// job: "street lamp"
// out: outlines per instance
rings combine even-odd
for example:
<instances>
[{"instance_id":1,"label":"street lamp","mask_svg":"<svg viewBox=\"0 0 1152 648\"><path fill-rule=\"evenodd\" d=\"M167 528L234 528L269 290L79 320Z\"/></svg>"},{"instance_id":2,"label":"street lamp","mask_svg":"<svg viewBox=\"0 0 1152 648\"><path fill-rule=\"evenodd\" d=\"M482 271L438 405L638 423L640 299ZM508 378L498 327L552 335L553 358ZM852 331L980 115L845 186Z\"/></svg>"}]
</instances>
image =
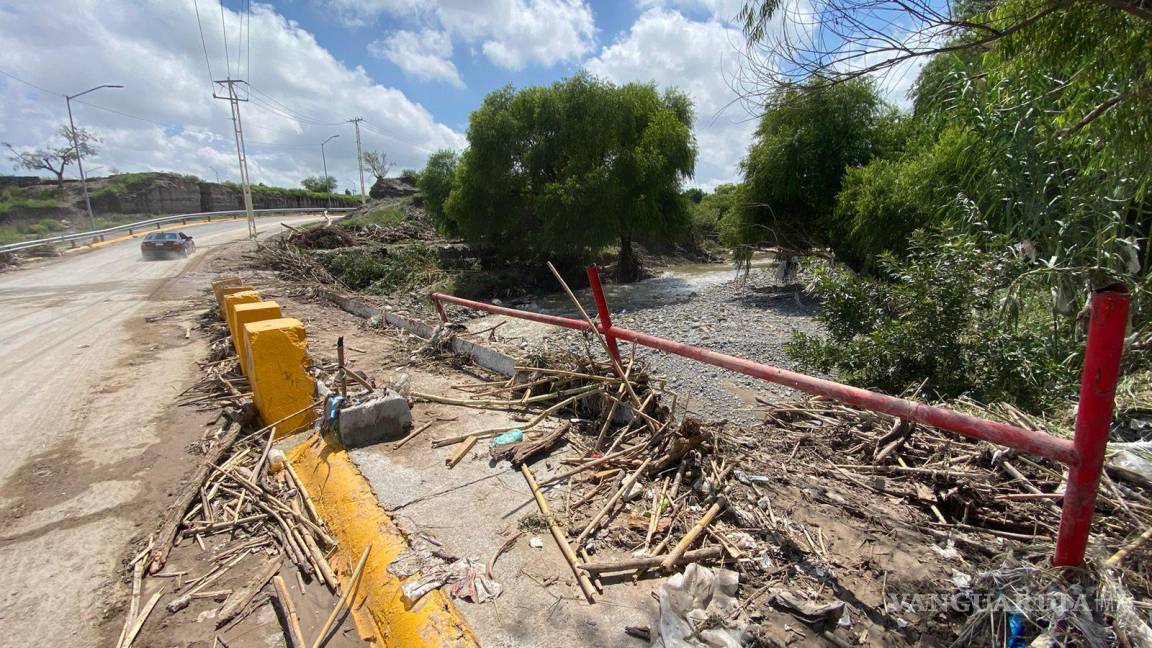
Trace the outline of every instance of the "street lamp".
<instances>
[{"instance_id":1,"label":"street lamp","mask_svg":"<svg viewBox=\"0 0 1152 648\"><path fill-rule=\"evenodd\" d=\"M96 228L88 190L82 162L82 158L78 144L78 134L74 122L70 105L71 100L103 88L123 88L123 85L115 84L103 84L74 95L65 95L67 108L75 153L77 157L77 162L82 185L86 208L90 223L91 230L95 230Z\"/></svg>"},{"instance_id":2,"label":"street lamp","mask_svg":"<svg viewBox=\"0 0 1152 648\"><path fill-rule=\"evenodd\" d=\"M321 143L322 157L324 176L324 180L326 184L328 176L326 165L326 157L324 147L328 142L339 137L339 133L328 138Z\"/></svg>"}]
</instances>

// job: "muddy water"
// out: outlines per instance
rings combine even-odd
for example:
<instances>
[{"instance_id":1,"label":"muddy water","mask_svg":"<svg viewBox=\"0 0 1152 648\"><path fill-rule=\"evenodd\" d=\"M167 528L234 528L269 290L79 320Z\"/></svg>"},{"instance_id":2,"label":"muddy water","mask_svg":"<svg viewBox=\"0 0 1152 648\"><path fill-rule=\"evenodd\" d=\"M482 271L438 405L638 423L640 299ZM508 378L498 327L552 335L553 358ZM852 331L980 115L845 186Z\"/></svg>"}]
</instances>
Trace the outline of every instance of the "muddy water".
<instances>
[{"instance_id":1,"label":"muddy water","mask_svg":"<svg viewBox=\"0 0 1152 648\"><path fill-rule=\"evenodd\" d=\"M657 276L641 281L628 284L605 283L603 287L610 312L620 314L686 302L701 291L729 282L737 277L737 271L732 263L707 264L679 264L662 268ZM559 292L534 298L519 305L523 309L557 315L580 317L566 293ZM757 253L752 260L752 269L768 267L775 264L775 257L770 253ZM594 301L590 289L586 288L575 292L591 316L595 315Z\"/></svg>"}]
</instances>

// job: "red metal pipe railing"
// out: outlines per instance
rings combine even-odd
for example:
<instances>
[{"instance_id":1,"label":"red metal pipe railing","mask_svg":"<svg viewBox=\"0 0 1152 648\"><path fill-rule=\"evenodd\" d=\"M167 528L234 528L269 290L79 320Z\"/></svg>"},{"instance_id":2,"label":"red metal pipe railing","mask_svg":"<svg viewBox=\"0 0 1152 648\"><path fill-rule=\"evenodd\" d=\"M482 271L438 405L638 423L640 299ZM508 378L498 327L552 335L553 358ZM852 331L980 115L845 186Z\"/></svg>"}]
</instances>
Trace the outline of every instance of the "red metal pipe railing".
<instances>
[{"instance_id":1,"label":"red metal pipe railing","mask_svg":"<svg viewBox=\"0 0 1152 648\"><path fill-rule=\"evenodd\" d=\"M601 319L596 327L614 349L616 340L628 341L860 407L1028 452L1066 464L1070 470L1054 564L1073 566L1083 562L1110 422L1130 297L1124 287L1115 287L1094 293L1075 437L1074 441L1031 430L830 381L612 325L596 267L589 266L588 274ZM431 297L442 320L447 321L444 302L493 313L581 331L593 330L586 321L519 310L433 292Z\"/></svg>"},{"instance_id":2,"label":"red metal pipe railing","mask_svg":"<svg viewBox=\"0 0 1152 648\"><path fill-rule=\"evenodd\" d=\"M1078 461L1070 467L1063 502L1061 520L1053 563L1062 566L1077 566L1083 563L1113 416L1115 390L1118 377L1131 296L1123 285L1117 285L1096 292L1092 295L1090 316L1073 443Z\"/></svg>"}]
</instances>

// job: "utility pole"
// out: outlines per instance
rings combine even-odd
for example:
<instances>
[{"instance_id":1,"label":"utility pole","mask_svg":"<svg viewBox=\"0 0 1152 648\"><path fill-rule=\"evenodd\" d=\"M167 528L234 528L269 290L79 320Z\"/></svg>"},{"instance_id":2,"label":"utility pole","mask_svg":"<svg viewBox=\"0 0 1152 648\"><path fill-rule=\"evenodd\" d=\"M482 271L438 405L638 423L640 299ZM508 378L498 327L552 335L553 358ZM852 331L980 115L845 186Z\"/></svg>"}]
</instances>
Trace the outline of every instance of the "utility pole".
<instances>
[{"instance_id":1,"label":"utility pole","mask_svg":"<svg viewBox=\"0 0 1152 648\"><path fill-rule=\"evenodd\" d=\"M89 192L86 183L86 178L83 167L81 153L79 148L78 133L74 123L73 117L70 105L71 100L94 91L104 88L123 88L123 85L115 84L104 84L74 95L65 95L67 109L72 137L72 141L76 157L87 212L90 224L90 230L95 230L96 228L93 211L90 202Z\"/></svg>"},{"instance_id":2,"label":"utility pole","mask_svg":"<svg viewBox=\"0 0 1152 648\"><path fill-rule=\"evenodd\" d=\"M246 96L242 100L236 92L236 84L246 84L245 81L228 79L214 81L227 91L227 96L222 96L213 92L213 98L229 100L232 114L244 203L247 216L249 239L255 239L257 233L254 217L247 164L239 103L247 100Z\"/></svg>"},{"instance_id":3,"label":"utility pole","mask_svg":"<svg viewBox=\"0 0 1152 648\"><path fill-rule=\"evenodd\" d=\"M349 120L349 122L353 123L355 128L356 140L357 157L359 172L359 176L362 200L362 204L366 204L367 198L365 187L362 152L361 147L360 128L360 122L365 120L361 117L356 117Z\"/></svg>"}]
</instances>

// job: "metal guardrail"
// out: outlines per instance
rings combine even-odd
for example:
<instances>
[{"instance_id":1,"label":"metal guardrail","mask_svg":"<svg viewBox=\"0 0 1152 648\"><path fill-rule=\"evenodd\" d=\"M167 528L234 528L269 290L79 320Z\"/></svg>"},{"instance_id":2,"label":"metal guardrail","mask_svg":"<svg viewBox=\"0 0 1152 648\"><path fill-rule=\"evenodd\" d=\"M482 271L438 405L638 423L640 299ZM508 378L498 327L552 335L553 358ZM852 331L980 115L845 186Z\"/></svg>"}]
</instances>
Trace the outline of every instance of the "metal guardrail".
<instances>
[{"instance_id":1,"label":"metal guardrail","mask_svg":"<svg viewBox=\"0 0 1152 648\"><path fill-rule=\"evenodd\" d=\"M103 241L107 235L121 233L133 234L137 230L152 228L159 229L162 225L175 222L186 223L196 220L205 220L209 222L215 217L235 219L246 214L246 210L232 210L226 211L188 213L162 217L115 226L99 230L68 234L4 245L0 245L0 253L13 252L43 246L70 243L75 247L75 242L92 239ZM285 208L252 210L256 214L269 214L311 212L323 212L325 208ZM345 212L354 211L355 207L340 207L326 209L330 212Z\"/></svg>"}]
</instances>

